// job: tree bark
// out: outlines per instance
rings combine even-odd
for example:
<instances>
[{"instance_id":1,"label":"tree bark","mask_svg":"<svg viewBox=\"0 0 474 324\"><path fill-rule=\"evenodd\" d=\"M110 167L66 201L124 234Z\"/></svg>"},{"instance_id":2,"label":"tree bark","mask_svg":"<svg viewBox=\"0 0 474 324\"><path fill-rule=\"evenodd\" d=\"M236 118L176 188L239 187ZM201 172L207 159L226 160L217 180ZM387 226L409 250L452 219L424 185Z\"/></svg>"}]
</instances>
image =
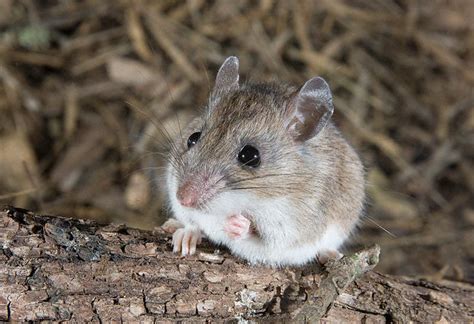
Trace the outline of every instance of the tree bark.
<instances>
[{"instance_id":1,"label":"tree bark","mask_svg":"<svg viewBox=\"0 0 474 324\"><path fill-rule=\"evenodd\" d=\"M313 264L303 268L274 269L252 266L206 244L200 247L196 256L183 258L171 253L170 236L160 230L144 231L128 228L122 225L100 225L91 221L37 215L22 209L7 207L0 215L0 321L17 321L58 320L79 322L94 321L191 322L243 322L247 320L258 322L342 322L397 322L416 321L465 323L473 321L474 289L472 285L448 281L436 282L384 275L370 270L378 263L379 248L373 247L331 263L325 269Z\"/></svg>"}]
</instances>

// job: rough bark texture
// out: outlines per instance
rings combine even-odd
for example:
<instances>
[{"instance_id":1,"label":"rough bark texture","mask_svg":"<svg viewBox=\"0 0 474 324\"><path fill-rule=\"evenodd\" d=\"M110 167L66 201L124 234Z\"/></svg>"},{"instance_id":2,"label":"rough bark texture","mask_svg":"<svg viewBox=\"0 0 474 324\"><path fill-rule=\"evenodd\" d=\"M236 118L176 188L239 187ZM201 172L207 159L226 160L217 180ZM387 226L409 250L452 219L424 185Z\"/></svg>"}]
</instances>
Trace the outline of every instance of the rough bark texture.
<instances>
[{"instance_id":1,"label":"rough bark texture","mask_svg":"<svg viewBox=\"0 0 474 324\"><path fill-rule=\"evenodd\" d=\"M68 320L80 322L87 321L141 321L145 322L164 321L205 321L312 322L318 321L329 322L351 321L355 322L422 321L473 322L474 290L472 285L450 282L436 283L413 279L393 277L370 271L378 261L378 248L374 247L344 258L321 269L315 265L300 269L272 269L250 266L224 252L218 252L208 245L201 248L197 256L183 259L171 253L170 238L161 231L141 231L117 225L102 226L92 222L56 217L34 215L28 211L9 207L0 213L0 320Z\"/></svg>"}]
</instances>

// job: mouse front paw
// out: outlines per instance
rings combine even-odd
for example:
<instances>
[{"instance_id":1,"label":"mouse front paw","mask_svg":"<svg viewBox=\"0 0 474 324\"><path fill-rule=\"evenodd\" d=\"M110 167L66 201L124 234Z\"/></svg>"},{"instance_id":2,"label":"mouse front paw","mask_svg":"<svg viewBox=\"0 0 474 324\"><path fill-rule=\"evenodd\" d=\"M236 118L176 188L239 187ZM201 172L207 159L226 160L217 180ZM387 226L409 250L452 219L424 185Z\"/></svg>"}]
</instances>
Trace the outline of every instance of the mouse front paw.
<instances>
[{"instance_id":1,"label":"mouse front paw","mask_svg":"<svg viewBox=\"0 0 474 324\"><path fill-rule=\"evenodd\" d=\"M185 226L180 222L177 220L173 218L170 218L162 225L161 226L162 229L167 232L171 234L175 233L177 229L182 228Z\"/></svg>"},{"instance_id":2,"label":"mouse front paw","mask_svg":"<svg viewBox=\"0 0 474 324\"><path fill-rule=\"evenodd\" d=\"M179 253L180 251L182 256L193 255L196 251L197 244L201 243L202 237L201 231L196 228L189 228L185 227L183 228L179 228L174 231L172 240L173 246L173 253Z\"/></svg>"},{"instance_id":3,"label":"mouse front paw","mask_svg":"<svg viewBox=\"0 0 474 324\"><path fill-rule=\"evenodd\" d=\"M242 239L248 237L252 232L251 225L251 221L247 218L240 214L236 215L233 215L228 218L224 226L224 231L230 238L235 239Z\"/></svg>"}]
</instances>

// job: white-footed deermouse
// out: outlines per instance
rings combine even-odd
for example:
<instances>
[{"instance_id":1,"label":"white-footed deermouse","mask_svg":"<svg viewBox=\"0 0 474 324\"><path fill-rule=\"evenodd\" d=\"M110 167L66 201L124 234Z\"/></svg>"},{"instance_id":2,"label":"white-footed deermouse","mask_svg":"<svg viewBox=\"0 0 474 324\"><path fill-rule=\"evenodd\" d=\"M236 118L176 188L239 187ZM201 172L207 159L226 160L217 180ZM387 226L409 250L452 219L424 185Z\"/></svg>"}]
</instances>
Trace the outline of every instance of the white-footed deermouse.
<instances>
[{"instance_id":1,"label":"white-footed deermouse","mask_svg":"<svg viewBox=\"0 0 474 324\"><path fill-rule=\"evenodd\" d=\"M220 68L205 113L192 121L173 145L167 170L167 187L171 208L175 218L164 224L164 228L173 233L174 251L186 255L194 254L202 234L215 243L227 246L232 253L255 264L275 266L304 264L316 258L320 260L340 256L338 249L348 237L360 218L364 204L365 186L363 167L358 156L330 120L333 110L332 96L328 84L320 77L311 78L300 89L280 84L239 84L239 60L235 57L228 57Z\"/></svg>"}]
</instances>

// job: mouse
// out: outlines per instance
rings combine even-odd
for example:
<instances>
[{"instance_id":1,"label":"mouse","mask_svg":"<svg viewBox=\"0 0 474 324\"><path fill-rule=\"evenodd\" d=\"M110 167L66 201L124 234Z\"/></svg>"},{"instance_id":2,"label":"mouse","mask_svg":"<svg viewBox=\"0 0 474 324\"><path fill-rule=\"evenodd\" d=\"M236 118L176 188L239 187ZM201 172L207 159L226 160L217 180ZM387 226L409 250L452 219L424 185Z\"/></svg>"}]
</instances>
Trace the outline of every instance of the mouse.
<instances>
[{"instance_id":1,"label":"mouse","mask_svg":"<svg viewBox=\"0 0 474 324\"><path fill-rule=\"evenodd\" d=\"M294 86L281 82L240 82L238 57L232 56L226 59L218 70L215 83L202 113L192 120L172 142L166 172L166 190L172 217L161 226L172 234L173 251L185 256L194 254L203 237L218 245L227 247L232 254L253 264L274 267L303 265L313 261L325 262L342 257L340 249L356 228L363 213L365 197L365 172L360 157L331 120L334 110L332 94L328 84L322 77L313 77L300 86Z\"/></svg>"}]
</instances>

